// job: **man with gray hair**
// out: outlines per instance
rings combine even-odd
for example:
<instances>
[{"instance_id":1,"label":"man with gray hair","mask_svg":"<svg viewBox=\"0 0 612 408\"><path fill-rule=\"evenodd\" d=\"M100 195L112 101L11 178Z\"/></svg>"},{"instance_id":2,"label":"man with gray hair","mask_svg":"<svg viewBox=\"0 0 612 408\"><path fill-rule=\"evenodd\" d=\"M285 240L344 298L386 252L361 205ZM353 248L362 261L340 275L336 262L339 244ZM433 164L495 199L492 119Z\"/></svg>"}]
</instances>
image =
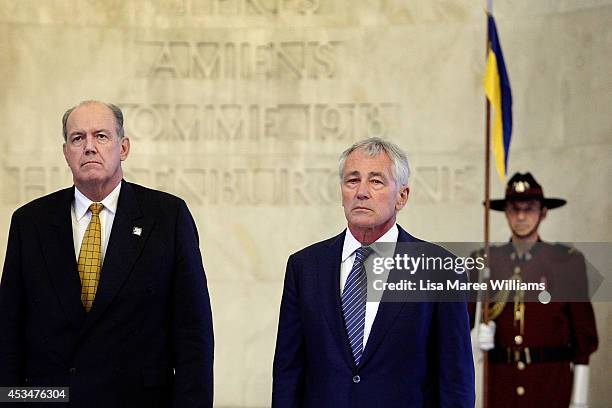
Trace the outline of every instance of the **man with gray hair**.
<instances>
[{"instance_id":1,"label":"man with gray hair","mask_svg":"<svg viewBox=\"0 0 612 408\"><path fill-rule=\"evenodd\" d=\"M398 146L379 138L370 138L354 144L340 156L339 169L343 206L348 228L335 237L312 245L290 256L287 265L282 298L274 362L272 406L276 408L291 407L330 407L337 408L360 407L474 407L474 378L466 302L385 302L384 297L375 302L368 298L364 262L374 249L370 245L377 243L422 243L396 224L396 216L408 200L409 165L405 154Z\"/></svg>"},{"instance_id":2,"label":"man with gray hair","mask_svg":"<svg viewBox=\"0 0 612 408\"><path fill-rule=\"evenodd\" d=\"M108 407L213 407L213 334L211 309L195 223L184 201L177 197L125 181L121 164L130 153L130 139L124 135L122 112L117 106L96 101L84 101L63 115L63 154L72 173L74 186L37 199L16 210L12 218L0 289L0 387L22 388L67 387L70 392L56 398L77 408Z\"/></svg>"}]
</instances>

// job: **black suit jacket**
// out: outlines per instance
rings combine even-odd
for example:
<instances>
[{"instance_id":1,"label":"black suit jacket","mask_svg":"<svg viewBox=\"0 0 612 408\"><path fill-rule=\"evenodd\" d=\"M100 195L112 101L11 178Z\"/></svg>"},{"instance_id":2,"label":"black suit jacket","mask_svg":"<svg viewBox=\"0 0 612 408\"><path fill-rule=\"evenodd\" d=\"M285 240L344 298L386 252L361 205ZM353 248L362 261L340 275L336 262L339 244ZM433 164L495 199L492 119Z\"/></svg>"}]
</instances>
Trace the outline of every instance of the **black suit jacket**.
<instances>
[{"instance_id":1,"label":"black suit jacket","mask_svg":"<svg viewBox=\"0 0 612 408\"><path fill-rule=\"evenodd\" d=\"M333 238L315 244L289 256L281 305L273 372L272 406L276 408L311 407L315 408L426 407L473 407L475 398L473 366L467 308L465 302L387 302L384 293L359 366L354 363L342 315L339 284L341 258L345 232ZM419 242L399 226L398 242Z\"/></svg>"},{"instance_id":2,"label":"black suit jacket","mask_svg":"<svg viewBox=\"0 0 612 408\"><path fill-rule=\"evenodd\" d=\"M184 201L174 196L123 181L118 205L101 273L101 279L91 311L86 313L80 299L80 283L75 256L71 223L71 206L75 188L65 189L30 202L16 211L12 218L0 290L0 386L69 386L71 407L211 407L213 396L213 335L210 302L199 247L196 227Z\"/></svg>"}]
</instances>

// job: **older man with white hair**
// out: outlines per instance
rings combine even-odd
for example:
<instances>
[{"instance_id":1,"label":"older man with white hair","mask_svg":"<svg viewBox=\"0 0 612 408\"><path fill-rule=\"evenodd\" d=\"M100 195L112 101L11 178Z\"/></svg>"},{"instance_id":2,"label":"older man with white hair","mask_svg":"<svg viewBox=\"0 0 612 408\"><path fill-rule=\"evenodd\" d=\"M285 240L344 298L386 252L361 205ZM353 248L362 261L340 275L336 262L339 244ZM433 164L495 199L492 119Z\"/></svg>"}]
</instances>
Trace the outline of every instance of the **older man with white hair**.
<instances>
[{"instance_id":1,"label":"older man with white hair","mask_svg":"<svg viewBox=\"0 0 612 408\"><path fill-rule=\"evenodd\" d=\"M337 236L310 246L290 256L288 261L281 304L273 374L272 407L330 407L337 408L360 407L474 407L474 379L467 309L464 302L389 302L368 300L364 262L375 243L414 243L421 242L396 224L396 215L407 203L409 167L405 153L398 146L379 138L370 138L354 144L340 156L340 170L341 198L348 227Z\"/></svg>"}]
</instances>

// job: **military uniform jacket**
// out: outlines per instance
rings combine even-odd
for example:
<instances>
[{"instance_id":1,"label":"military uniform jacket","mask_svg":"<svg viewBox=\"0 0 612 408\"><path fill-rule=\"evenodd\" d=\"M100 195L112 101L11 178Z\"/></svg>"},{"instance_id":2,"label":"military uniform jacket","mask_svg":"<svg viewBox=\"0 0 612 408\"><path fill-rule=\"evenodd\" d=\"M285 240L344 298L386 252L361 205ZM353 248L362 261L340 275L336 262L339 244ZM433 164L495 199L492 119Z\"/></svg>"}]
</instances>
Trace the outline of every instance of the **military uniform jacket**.
<instances>
[{"instance_id":1,"label":"military uniform jacket","mask_svg":"<svg viewBox=\"0 0 612 408\"><path fill-rule=\"evenodd\" d=\"M572 376L570 363L579 364L588 364L590 355L597 349L598 341L594 315L591 303L587 301L588 293L584 256L572 248L540 242L527 253L520 256L516 253L512 244L491 248L490 253L491 279L508 279L519 276L523 282L544 283L553 300L546 305L538 300L539 292L525 292L522 313L519 307L515 307L515 292L510 292L503 310L496 318L495 349L489 352L489 407L568 407L571 395Z\"/></svg>"}]
</instances>

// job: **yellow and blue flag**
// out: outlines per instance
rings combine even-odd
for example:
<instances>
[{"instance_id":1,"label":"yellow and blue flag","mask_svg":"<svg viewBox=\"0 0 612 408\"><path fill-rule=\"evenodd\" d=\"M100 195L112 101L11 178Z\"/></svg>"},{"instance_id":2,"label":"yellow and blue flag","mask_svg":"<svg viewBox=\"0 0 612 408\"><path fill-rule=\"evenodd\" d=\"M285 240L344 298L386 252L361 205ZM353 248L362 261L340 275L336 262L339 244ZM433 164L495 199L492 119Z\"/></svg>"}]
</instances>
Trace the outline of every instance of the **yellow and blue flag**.
<instances>
[{"instance_id":1,"label":"yellow and blue flag","mask_svg":"<svg viewBox=\"0 0 612 408\"><path fill-rule=\"evenodd\" d=\"M497 171L499 176L503 183L505 183L512 129L512 98L510 84L498 35L495 22L492 15L488 13L488 36L489 40L486 67L485 73L483 81L485 93L493 109L492 147Z\"/></svg>"}]
</instances>

